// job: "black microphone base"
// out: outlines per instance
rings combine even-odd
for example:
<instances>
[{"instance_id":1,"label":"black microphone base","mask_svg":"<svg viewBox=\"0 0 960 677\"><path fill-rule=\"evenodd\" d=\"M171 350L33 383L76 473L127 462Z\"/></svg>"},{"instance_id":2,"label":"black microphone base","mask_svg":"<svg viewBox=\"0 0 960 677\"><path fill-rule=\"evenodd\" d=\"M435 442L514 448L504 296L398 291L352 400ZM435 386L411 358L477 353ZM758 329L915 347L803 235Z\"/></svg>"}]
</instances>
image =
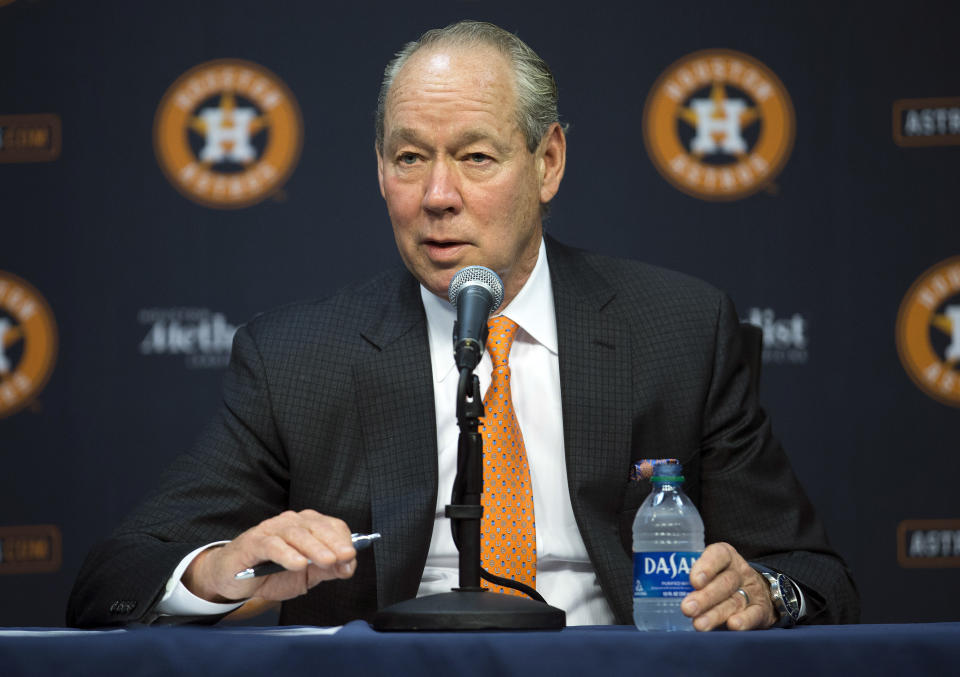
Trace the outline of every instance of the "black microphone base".
<instances>
[{"instance_id":1,"label":"black microphone base","mask_svg":"<svg viewBox=\"0 0 960 677\"><path fill-rule=\"evenodd\" d=\"M377 631L418 631L511 630L558 630L565 627L565 611L525 597L481 591L461 590L427 596L404 601L381 610L373 617L372 626Z\"/></svg>"}]
</instances>

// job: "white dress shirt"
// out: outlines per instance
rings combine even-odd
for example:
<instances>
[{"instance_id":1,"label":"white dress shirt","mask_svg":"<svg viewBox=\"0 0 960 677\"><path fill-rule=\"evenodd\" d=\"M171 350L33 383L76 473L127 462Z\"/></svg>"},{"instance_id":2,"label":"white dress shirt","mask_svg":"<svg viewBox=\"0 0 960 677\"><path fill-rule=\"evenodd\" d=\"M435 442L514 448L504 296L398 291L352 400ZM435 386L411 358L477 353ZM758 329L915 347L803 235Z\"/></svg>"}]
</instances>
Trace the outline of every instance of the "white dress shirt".
<instances>
[{"instance_id":1,"label":"white dress shirt","mask_svg":"<svg viewBox=\"0 0 960 677\"><path fill-rule=\"evenodd\" d=\"M567 625L610 624L615 620L600 587L573 514L566 471L555 309L545 246L541 243L538 260L530 277L510 305L498 312L520 325L509 356L513 404L525 444L533 491L537 558L536 589L550 605L566 610ZM452 335L456 312L449 302L420 287L426 313L434 382L439 472L439 482L434 529L418 596L443 592L458 586L458 553L451 537L450 521L444 515L444 508L450 501L456 466L459 433L455 413L458 377L453 354ZM480 392L484 395L491 379L492 363L486 350L475 372L480 380Z\"/></svg>"},{"instance_id":2,"label":"white dress shirt","mask_svg":"<svg viewBox=\"0 0 960 677\"><path fill-rule=\"evenodd\" d=\"M614 616L602 593L573 514L566 473L556 323L552 288L544 244L541 240L538 260L528 281L508 306L500 311L520 326L509 355L513 404L524 439L533 490L537 543L537 590L550 605L566 610L567 625L613 624ZM455 414L458 375L454 364L452 334L456 313L451 304L420 287L426 313L434 384L439 476L435 523L418 596L446 592L459 585L458 553L452 539L449 520L444 516L444 508L450 501L455 475L459 432ZM192 594L179 579L195 556L205 548L200 548L184 558L172 575L156 611L164 615L195 615L227 613L241 604L212 604ZM489 354L485 352L476 370L482 394L489 386L492 368Z\"/></svg>"}]
</instances>

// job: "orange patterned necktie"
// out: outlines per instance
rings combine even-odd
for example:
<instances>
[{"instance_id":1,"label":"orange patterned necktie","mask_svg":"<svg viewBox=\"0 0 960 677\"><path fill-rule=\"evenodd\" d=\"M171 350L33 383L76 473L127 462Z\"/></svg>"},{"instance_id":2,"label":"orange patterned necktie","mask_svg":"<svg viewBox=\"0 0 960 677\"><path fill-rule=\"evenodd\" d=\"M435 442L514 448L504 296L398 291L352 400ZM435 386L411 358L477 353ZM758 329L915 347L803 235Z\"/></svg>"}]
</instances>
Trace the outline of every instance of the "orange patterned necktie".
<instances>
[{"instance_id":1,"label":"orange patterned necktie","mask_svg":"<svg viewBox=\"0 0 960 677\"><path fill-rule=\"evenodd\" d=\"M493 362L492 378L484 400L484 422L480 429L483 439L483 492L481 501L484 509L481 530L481 565L490 573L535 587L536 575L536 540L532 488L524 443L512 402L508 356L519 325L502 315L488 320L489 333L486 345ZM516 591L482 581L484 587L500 593L523 594Z\"/></svg>"}]
</instances>

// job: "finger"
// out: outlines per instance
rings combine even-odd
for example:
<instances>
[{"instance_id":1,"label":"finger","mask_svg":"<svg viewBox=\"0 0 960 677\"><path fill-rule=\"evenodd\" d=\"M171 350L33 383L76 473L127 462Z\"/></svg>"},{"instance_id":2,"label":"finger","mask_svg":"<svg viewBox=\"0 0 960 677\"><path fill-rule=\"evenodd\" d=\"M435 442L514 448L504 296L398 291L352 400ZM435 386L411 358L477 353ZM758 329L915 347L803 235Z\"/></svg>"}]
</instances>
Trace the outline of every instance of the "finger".
<instances>
[{"instance_id":1,"label":"finger","mask_svg":"<svg viewBox=\"0 0 960 677\"><path fill-rule=\"evenodd\" d=\"M309 560L298 550L276 535L255 536L246 540L244 550L238 555L224 556L217 569L218 573L211 580L221 596L231 599L247 598L260 593L265 587L270 588L278 577L298 576L302 579ZM236 572L264 561L273 561L288 570L275 574L243 580L235 580ZM270 599L285 599L294 595L279 596Z\"/></svg>"},{"instance_id":2,"label":"finger","mask_svg":"<svg viewBox=\"0 0 960 677\"><path fill-rule=\"evenodd\" d=\"M263 586L256 593L266 599L285 600L300 596L322 582L340 578L348 578L353 575L355 568L355 562L342 564L334 564L328 567L323 567L311 564L302 571L285 571L270 575L258 580L264 581Z\"/></svg>"},{"instance_id":3,"label":"finger","mask_svg":"<svg viewBox=\"0 0 960 677\"><path fill-rule=\"evenodd\" d=\"M693 624L695 628L700 631L707 631L719 626L728 621L733 615L746 610L746 600L741 594L734 592L733 594L714 606L708 611L694 619Z\"/></svg>"},{"instance_id":4,"label":"finger","mask_svg":"<svg viewBox=\"0 0 960 677\"><path fill-rule=\"evenodd\" d=\"M308 509L300 512L287 511L262 523L263 531L276 534L295 547L321 567L327 567L338 561L348 561L354 558L356 553L351 542L349 529L344 521Z\"/></svg>"},{"instance_id":5,"label":"finger","mask_svg":"<svg viewBox=\"0 0 960 677\"><path fill-rule=\"evenodd\" d=\"M301 553L311 560L313 564L323 567L329 567L337 561L337 555L330 549L322 538L318 538L316 532L304 525L294 524L286 528L280 535L286 543L297 549ZM300 570L301 567L293 570Z\"/></svg>"},{"instance_id":6,"label":"finger","mask_svg":"<svg viewBox=\"0 0 960 677\"><path fill-rule=\"evenodd\" d=\"M339 562L329 567L319 567L312 565L308 568L307 585L311 588L315 585L321 582L336 579L347 579L353 576L356 570L357 564L356 559L348 562Z\"/></svg>"},{"instance_id":7,"label":"finger","mask_svg":"<svg viewBox=\"0 0 960 677\"><path fill-rule=\"evenodd\" d=\"M337 578L344 579L350 578L354 574L357 564L356 559L346 562L339 562L336 566Z\"/></svg>"},{"instance_id":8,"label":"finger","mask_svg":"<svg viewBox=\"0 0 960 677\"><path fill-rule=\"evenodd\" d=\"M356 551L352 543L350 530L346 523L340 519L320 514L315 511L310 510L300 513L303 520L303 526L307 529L333 553L336 561L342 563L352 561L356 556Z\"/></svg>"},{"instance_id":9,"label":"finger","mask_svg":"<svg viewBox=\"0 0 960 677\"><path fill-rule=\"evenodd\" d=\"M703 615L711 609L731 598L741 586L741 578L734 570L726 569L712 579L706 587L688 594L681 605L682 612L689 617L695 617Z\"/></svg>"},{"instance_id":10,"label":"finger","mask_svg":"<svg viewBox=\"0 0 960 677\"><path fill-rule=\"evenodd\" d=\"M355 550L352 543L350 530L346 522L338 518L323 514L311 509L306 509L297 514L299 519L304 526L313 532L318 539L324 542L330 550L336 553L339 561L347 561L355 556Z\"/></svg>"},{"instance_id":11,"label":"finger","mask_svg":"<svg viewBox=\"0 0 960 677\"><path fill-rule=\"evenodd\" d=\"M275 562L290 571L300 571L307 567L312 554L301 549L292 544L287 538L277 534L264 535L255 544L251 566L264 561L270 561Z\"/></svg>"},{"instance_id":12,"label":"finger","mask_svg":"<svg viewBox=\"0 0 960 677\"><path fill-rule=\"evenodd\" d=\"M730 630L739 631L751 630L756 628L769 626L765 609L760 604L751 604L744 609L730 616L727 620L727 626Z\"/></svg>"},{"instance_id":13,"label":"finger","mask_svg":"<svg viewBox=\"0 0 960 677\"><path fill-rule=\"evenodd\" d=\"M734 560L734 556L738 556L734 548L725 542L710 544L703 552L694 564L691 570L690 580L695 589L701 589L721 572L730 567Z\"/></svg>"}]
</instances>

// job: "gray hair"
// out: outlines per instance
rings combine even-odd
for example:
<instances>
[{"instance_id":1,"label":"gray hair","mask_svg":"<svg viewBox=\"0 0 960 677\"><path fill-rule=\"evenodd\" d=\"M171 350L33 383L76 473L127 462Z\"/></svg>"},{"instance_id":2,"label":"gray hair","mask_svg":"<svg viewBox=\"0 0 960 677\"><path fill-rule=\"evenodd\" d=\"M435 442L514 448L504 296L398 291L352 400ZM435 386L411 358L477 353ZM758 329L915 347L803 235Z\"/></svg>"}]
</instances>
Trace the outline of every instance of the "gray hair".
<instances>
[{"instance_id":1,"label":"gray hair","mask_svg":"<svg viewBox=\"0 0 960 677\"><path fill-rule=\"evenodd\" d=\"M464 20L440 29L433 29L424 33L419 40L407 43L386 66L378 98L376 114L376 147L379 154L383 153L385 109L387 96L398 73L412 55L420 49L437 45L447 45L463 47L481 45L493 47L510 60L515 74L515 88L517 99L517 120L519 128L524 135L529 152L534 152L552 124L559 121L558 106L558 89L550 67L529 46L512 33L490 23L477 21Z\"/></svg>"}]
</instances>

